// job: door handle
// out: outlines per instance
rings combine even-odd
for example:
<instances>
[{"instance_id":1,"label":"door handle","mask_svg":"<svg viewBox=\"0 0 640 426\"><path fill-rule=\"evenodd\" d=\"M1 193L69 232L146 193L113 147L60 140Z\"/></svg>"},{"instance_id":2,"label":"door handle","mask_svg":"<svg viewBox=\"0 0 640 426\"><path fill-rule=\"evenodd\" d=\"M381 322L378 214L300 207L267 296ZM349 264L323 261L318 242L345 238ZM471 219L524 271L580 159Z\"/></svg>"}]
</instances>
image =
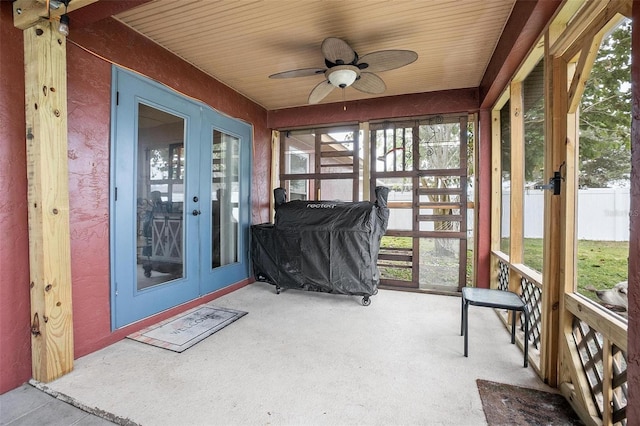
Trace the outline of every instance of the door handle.
<instances>
[{"instance_id":1,"label":"door handle","mask_svg":"<svg viewBox=\"0 0 640 426\"><path fill-rule=\"evenodd\" d=\"M195 208L192 212L193 217L194 216L197 216L201 214L201 211L196 209Z\"/></svg>"}]
</instances>

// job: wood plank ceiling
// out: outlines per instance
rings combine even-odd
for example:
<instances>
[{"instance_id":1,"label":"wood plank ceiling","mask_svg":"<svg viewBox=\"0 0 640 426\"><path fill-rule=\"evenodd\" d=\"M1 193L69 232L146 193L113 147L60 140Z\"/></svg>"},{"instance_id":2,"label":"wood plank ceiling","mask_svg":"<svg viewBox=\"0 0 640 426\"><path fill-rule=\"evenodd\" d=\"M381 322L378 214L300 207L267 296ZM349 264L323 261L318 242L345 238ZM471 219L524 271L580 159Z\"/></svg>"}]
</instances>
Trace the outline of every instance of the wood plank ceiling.
<instances>
[{"instance_id":1,"label":"wood plank ceiling","mask_svg":"<svg viewBox=\"0 0 640 426\"><path fill-rule=\"evenodd\" d=\"M418 60L405 67L378 73L388 86L384 94L378 95L365 94L352 88L334 90L322 103L341 102L343 98L353 100L478 86L516 0L402 0L396 1L352 0L348 1L320 0L204 0L156 0L117 15L117 19L269 110L307 105L309 92L324 79L323 75L288 79L269 79L268 75L299 68L325 68L320 46L325 37L339 37L349 43L359 56L379 50L396 49L412 50L418 53Z\"/></svg>"}]
</instances>

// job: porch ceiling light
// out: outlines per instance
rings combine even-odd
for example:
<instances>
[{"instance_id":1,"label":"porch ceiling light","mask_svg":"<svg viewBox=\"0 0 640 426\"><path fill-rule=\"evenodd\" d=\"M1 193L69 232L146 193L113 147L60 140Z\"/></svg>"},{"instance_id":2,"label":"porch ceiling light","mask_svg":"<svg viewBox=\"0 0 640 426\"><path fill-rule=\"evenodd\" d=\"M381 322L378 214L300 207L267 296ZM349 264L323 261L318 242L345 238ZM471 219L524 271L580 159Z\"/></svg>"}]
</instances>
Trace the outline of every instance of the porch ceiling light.
<instances>
[{"instance_id":1,"label":"porch ceiling light","mask_svg":"<svg viewBox=\"0 0 640 426\"><path fill-rule=\"evenodd\" d=\"M355 82L359 75L359 71L357 67L350 65L341 65L331 68L327 71L328 75L327 77L330 83L335 86L343 89L349 86Z\"/></svg>"}]
</instances>

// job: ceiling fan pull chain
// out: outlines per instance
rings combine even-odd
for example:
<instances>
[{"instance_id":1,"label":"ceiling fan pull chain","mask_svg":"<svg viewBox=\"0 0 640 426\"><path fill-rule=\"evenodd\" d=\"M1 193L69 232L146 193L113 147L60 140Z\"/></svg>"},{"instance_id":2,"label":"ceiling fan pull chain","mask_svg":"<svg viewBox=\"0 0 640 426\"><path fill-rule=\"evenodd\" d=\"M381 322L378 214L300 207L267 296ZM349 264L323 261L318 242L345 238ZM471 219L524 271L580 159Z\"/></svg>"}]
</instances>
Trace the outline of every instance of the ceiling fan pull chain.
<instances>
[{"instance_id":1,"label":"ceiling fan pull chain","mask_svg":"<svg viewBox=\"0 0 640 426\"><path fill-rule=\"evenodd\" d=\"M347 109L346 105L345 88L342 88L343 106L343 110L346 111Z\"/></svg>"}]
</instances>

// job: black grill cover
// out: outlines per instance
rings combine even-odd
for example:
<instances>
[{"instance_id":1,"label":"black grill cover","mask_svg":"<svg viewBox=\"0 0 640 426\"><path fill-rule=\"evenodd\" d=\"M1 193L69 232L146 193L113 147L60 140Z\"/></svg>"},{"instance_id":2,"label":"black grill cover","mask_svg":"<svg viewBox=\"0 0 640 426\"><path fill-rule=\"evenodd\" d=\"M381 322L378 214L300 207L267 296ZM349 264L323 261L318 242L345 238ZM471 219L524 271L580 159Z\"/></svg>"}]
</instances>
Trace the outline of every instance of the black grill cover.
<instances>
[{"instance_id":1,"label":"black grill cover","mask_svg":"<svg viewBox=\"0 0 640 426\"><path fill-rule=\"evenodd\" d=\"M387 228L389 213L386 202L388 189L380 186L376 191L377 202L294 201L279 203L276 208L275 224L252 225L252 256L255 279L270 282L281 288L294 288L334 293L358 295L373 295L379 282L379 273L376 265L381 239ZM276 199L282 194L277 192Z\"/></svg>"}]
</instances>

